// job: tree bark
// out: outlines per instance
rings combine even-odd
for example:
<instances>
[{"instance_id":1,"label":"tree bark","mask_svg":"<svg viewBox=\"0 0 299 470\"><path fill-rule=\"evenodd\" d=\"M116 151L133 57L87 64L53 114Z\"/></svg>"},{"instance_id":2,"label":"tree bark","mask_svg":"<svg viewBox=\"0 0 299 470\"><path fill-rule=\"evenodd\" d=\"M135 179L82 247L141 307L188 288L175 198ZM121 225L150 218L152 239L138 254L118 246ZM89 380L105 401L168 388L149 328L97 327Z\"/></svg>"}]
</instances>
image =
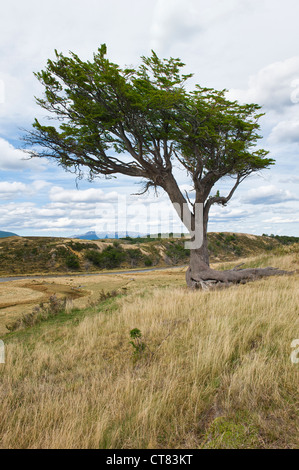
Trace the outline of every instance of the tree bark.
<instances>
[{"instance_id":1,"label":"tree bark","mask_svg":"<svg viewBox=\"0 0 299 470\"><path fill-rule=\"evenodd\" d=\"M172 176L166 180L163 186L166 191L178 214L187 229L192 233L191 242L195 242L197 238L196 232L202 229L202 242L201 247L190 248L190 265L186 272L186 278L187 286L193 289L202 289L206 290L217 287L226 287L233 284L244 283L263 277L268 276L287 274L293 273L270 267L263 268L241 269L235 268L230 270L222 271L218 271L209 267L209 257L207 233L209 210L214 202L227 203L239 183L237 182L227 198L216 197L210 198L205 202L201 222L202 226L198 227L198 218L188 209L188 205L186 200L182 194L175 179ZM203 199L203 192L197 194L196 201L200 203ZM196 204L194 209L196 211Z\"/></svg>"},{"instance_id":2,"label":"tree bark","mask_svg":"<svg viewBox=\"0 0 299 470\"><path fill-rule=\"evenodd\" d=\"M206 204L203 211L202 230L203 238L201 248L190 249L190 264L186 274L186 281L189 288L196 289L201 289L206 290L218 287L226 287L233 284L244 283L263 277L268 276L287 274L293 274L286 271L271 267L247 269L238 269L238 266L230 270L222 271L218 271L210 268L209 263L209 256L207 235L208 217L211 204ZM194 225L194 220L192 226L193 230L199 229Z\"/></svg>"},{"instance_id":3,"label":"tree bark","mask_svg":"<svg viewBox=\"0 0 299 470\"><path fill-rule=\"evenodd\" d=\"M198 249L190 249L190 265L186 272L186 282L188 286L193 289L201 289L206 290L218 287L227 287L233 284L244 283L263 277L276 275L289 274L293 273L271 267L240 269L237 266L230 270L218 271L210 268L208 260L207 237L205 234L202 247Z\"/></svg>"},{"instance_id":4,"label":"tree bark","mask_svg":"<svg viewBox=\"0 0 299 470\"><path fill-rule=\"evenodd\" d=\"M203 261L201 253L197 250L191 250L190 261L190 265L186 272L186 281L189 288L196 289L202 289L207 290L214 287L228 287L229 285L241 283L242 284L262 277L286 274L291 274L293 273L271 267L261 268L235 269L223 271L219 271L212 269Z\"/></svg>"}]
</instances>

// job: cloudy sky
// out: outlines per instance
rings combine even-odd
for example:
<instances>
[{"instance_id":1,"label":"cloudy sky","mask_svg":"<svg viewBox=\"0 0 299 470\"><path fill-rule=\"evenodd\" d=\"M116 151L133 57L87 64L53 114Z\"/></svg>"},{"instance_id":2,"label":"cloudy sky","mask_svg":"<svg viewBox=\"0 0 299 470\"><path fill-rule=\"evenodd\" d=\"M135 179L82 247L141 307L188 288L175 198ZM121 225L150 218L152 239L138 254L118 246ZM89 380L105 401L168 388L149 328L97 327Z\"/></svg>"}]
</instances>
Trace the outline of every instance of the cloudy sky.
<instances>
[{"instance_id":1,"label":"cloudy sky","mask_svg":"<svg viewBox=\"0 0 299 470\"><path fill-rule=\"evenodd\" d=\"M42 89L32 72L43 69L48 58L53 58L55 49L67 54L70 49L84 59L90 59L101 43L107 43L109 59L121 65L137 65L141 55L149 55L152 48L162 57L180 57L186 65L186 73L193 72L192 84L229 90L229 97L245 102L258 102L266 114L262 119L262 147L271 151L270 156L276 160L276 166L251 177L242 184L227 207L212 208L209 231L231 231L258 234L266 233L299 235L299 159L299 75L298 30L299 4L297 0L125 0L54 0L48 2L37 0L11 0L1 4L0 28L0 230L8 230L23 235L42 235L65 236L92 230L101 232L111 228L111 214L118 214L124 228L126 219L128 231L154 232L171 228L165 220L173 220L173 230L181 228L164 194L140 196L129 196L141 190L137 180L121 176L115 180L76 181L74 176L46 161L25 159L20 149L21 128L29 129L35 117L42 117L43 113L35 103L34 96L41 96ZM178 176L181 188L188 188L188 179L181 172ZM229 189L231 181L224 181L220 188L222 192Z\"/></svg>"}]
</instances>

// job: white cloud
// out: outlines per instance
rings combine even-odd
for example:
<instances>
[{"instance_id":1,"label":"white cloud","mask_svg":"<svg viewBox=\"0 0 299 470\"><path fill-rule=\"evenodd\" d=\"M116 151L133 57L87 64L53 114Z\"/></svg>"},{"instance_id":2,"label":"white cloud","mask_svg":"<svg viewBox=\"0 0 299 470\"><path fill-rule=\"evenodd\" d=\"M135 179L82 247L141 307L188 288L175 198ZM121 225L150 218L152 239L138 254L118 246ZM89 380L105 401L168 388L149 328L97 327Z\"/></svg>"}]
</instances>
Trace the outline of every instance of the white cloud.
<instances>
[{"instance_id":1,"label":"white cloud","mask_svg":"<svg viewBox=\"0 0 299 470\"><path fill-rule=\"evenodd\" d=\"M269 142L275 144L280 142L283 143L299 143L299 121L281 121L275 126L273 128L269 137Z\"/></svg>"},{"instance_id":2,"label":"white cloud","mask_svg":"<svg viewBox=\"0 0 299 470\"><path fill-rule=\"evenodd\" d=\"M0 182L0 198L3 199L10 199L16 196L19 196L28 191L28 186L20 182L11 182L13 183L7 182Z\"/></svg>"},{"instance_id":3,"label":"white cloud","mask_svg":"<svg viewBox=\"0 0 299 470\"><path fill-rule=\"evenodd\" d=\"M154 50L156 50L168 52L171 45L175 42L179 41L187 43L192 40L193 36L200 32L201 28L200 23L201 17L199 13L198 2L191 0L158 0L154 9L154 17L151 29L152 40L151 45Z\"/></svg>"},{"instance_id":4,"label":"white cloud","mask_svg":"<svg viewBox=\"0 0 299 470\"><path fill-rule=\"evenodd\" d=\"M267 219L266 218L265 223L279 224L294 223L298 223L299 221L299 217L291 218L275 217L271 217L273 218Z\"/></svg>"},{"instance_id":5,"label":"white cloud","mask_svg":"<svg viewBox=\"0 0 299 470\"><path fill-rule=\"evenodd\" d=\"M248 204L254 204L252 205L261 204L267 204L265 205L277 204L283 202L290 201L299 200L299 197L293 194L288 190L281 189L273 185L263 186L256 188L250 189L247 193L247 195L242 198L242 201Z\"/></svg>"},{"instance_id":6,"label":"white cloud","mask_svg":"<svg viewBox=\"0 0 299 470\"><path fill-rule=\"evenodd\" d=\"M50 200L56 202L68 203L73 202L89 202L93 203L98 202L112 202L116 201L118 195L116 191L112 191L108 193L104 193L104 191L100 189L91 188L86 190L66 190L61 187L51 187L49 194Z\"/></svg>"},{"instance_id":7,"label":"white cloud","mask_svg":"<svg viewBox=\"0 0 299 470\"><path fill-rule=\"evenodd\" d=\"M231 89L228 96L239 100L243 102L254 102L264 106L266 111L272 110L281 112L283 108L292 106L299 101L299 85L298 81L299 77L299 56L295 56L284 60L273 63L262 68L256 75L252 75L249 79L248 88L243 90L241 89Z\"/></svg>"},{"instance_id":8,"label":"white cloud","mask_svg":"<svg viewBox=\"0 0 299 470\"><path fill-rule=\"evenodd\" d=\"M0 137L0 170L13 170L17 171L24 170L41 170L45 168L46 161L41 162L40 160L36 159L28 159L28 155L21 150L17 149L11 144L6 140Z\"/></svg>"},{"instance_id":9,"label":"white cloud","mask_svg":"<svg viewBox=\"0 0 299 470\"><path fill-rule=\"evenodd\" d=\"M248 217L251 213L247 210L239 208L227 207L222 207L215 205L211 207L210 216L210 220L211 222L220 221L225 221L225 220L229 221L242 219Z\"/></svg>"},{"instance_id":10,"label":"white cloud","mask_svg":"<svg viewBox=\"0 0 299 470\"><path fill-rule=\"evenodd\" d=\"M36 180L29 184L27 184L17 181L12 182L4 181L0 182L0 199L10 199L19 198L38 197L42 189L43 189L49 185L49 183L44 181Z\"/></svg>"},{"instance_id":11,"label":"white cloud","mask_svg":"<svg viewBox=\"0 0 299 470\"><path fill-rule=\"evenodd\" d=\"M138 64L140 55L149 55L152 47L165 57L180 57L186 64L186 73L195 72L194 82L218 88L232 88L237 98L265 104L267 113L262 122L262 135L272 134L265 148L269 145L278 163L271 170L271 184L284 176L298 174L297 150L292 143L296 140L299 107L298 0L250 0L140 0L120 1L88 0L81 2L54 0L50 3L33 0L11 0L1 5L0 26L1 32L0 49L1 59L0 80L5 89L4 99L0 105L0 169L5 171L5 180L26 185L3 187L2 198L26 196L26 200L32 196L31 203L11 205L6 202L0 206L2 226L14 223L20 229L48 230L52 219L52 231L70 233L78 224L78 229L91 228L96 218L101 216L106 206L115 200L116 193L139 192L126 178L121 190L116 179L103 183L104 192L93 188L77 191L72 189L72 177L61 169L51 167L45 159L24 160L24 154L8 143L17 141L21 126L29 129L34 117L46 114L34 103L34 96L41 96L42 89L32 72L43 69L48 58L53 58L54 47L66 54L72 49L84 60L92 58L92 54L102 42L107 43L110 60L123 65ZM210 222L223 230L245 224L250 227L251 208L240 207L234 197L229 208L218 207ZM280 186L280 192L264 193L260 195L268 200L266 207L271 210L269 203L293 200L296 189L286 182ZM161 190L159 199L135 197L136 205L147 207L154 203L157 211L170 204ZM188 188L186 179L181 172L179 179L183 189ZM247 188L253 188L257 197L256 181L245 182ZM37 173L44 168L50 169L45 176ZM48 183L55 184L55 188L46 193ZM142 210L136 219L144 220ZM264 221L261 215L258 224L261 228Z\"/></svg>"},{"instance_id":12,"label":"white cloud","mask_svg":"<svg viewBox=\"0 0 299 470\"><path fill-rule=\"evenodd\" d=\"M288 176L290 177L283 178L279 180L279 182L284 183L295 183L293 184L299 183L299 176Z\"/></svg>"}]
</instances>

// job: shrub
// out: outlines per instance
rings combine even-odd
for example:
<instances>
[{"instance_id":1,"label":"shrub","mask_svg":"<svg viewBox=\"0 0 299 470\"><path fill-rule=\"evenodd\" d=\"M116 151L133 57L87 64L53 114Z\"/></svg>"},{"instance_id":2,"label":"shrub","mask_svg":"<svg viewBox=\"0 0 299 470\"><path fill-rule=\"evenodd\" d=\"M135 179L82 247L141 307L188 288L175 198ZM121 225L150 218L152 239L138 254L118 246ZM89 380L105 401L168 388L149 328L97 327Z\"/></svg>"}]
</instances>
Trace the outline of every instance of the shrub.
<instances>
[{"instance_id":1,"label":"shrub","mask_svg":"<svg viewBox=\"0 0 299 470\"><path fill-rule=\"evenodd\" d=\"M126 253L128 260L131 264L131 266L135 266L142 257L142 253L141 253L140 249L128 249L127 248Z\"/></svg>"},{"instance_id":2,"label":"shrub","mask_svg":"<svg viewBox=\"0 0 299 470\"><path fill-rule=\"evenodd\" d=\"M145 350L146 346L146 345L141 339L142 335L141 331L137 328L135 328L130 331L130 336L132 340L130 343L132 345L133 349L133 358L134 362L141 358Z\"/></svg>"},{"instance_id":3,"label":"shrub","mask_svg":"<svg viewBox=\"0 0 299 470\"><path fill-rule=\"evenodd\" d=\"M239 256L242 255L242 251L240 247L238 247L238 246L234 248L234 250L235 254Z\"/></svg>"},{"instance_id":4,"label":"shrub","mask_svg":"<svg viewBox=\"0 0 299 470\"><path fill-rule=\"evenodd\" d=\"M74 254L71 254L67 255L65 264L66 264L67 267L71 269L79 269L80 267L79 258Z\"/></svg>"},{"instance_id":5,"label":"shrub","mask_svg":"<svg viewBox=\"0 0 299 470\"><path fill-rule=\"evenodd\" d=\"M166 251L166 254L172 261L175 264L179 261L183 260L190 255L190 250L184 248L183 244L172 242L170 242Z\"/></svg>"},{"instance_id":6,"label":"shrub","mask_svg":"<svg viewBox=\"0 0 299 470\"><path fill-rule=\"evenodd\" d=\"M144 258L144 262L145 266L152 266L153 263L150 257L146 256Z\"/></svg>"},{"instance_id":7,"label":"shrub","mask_svg":"<svg viewBox=\"0 0 299 470\"><path fill-rule=\"evenodd\" d=\"M228 243L232 241L236 241L236 235L234 234L230 235L227 235L225 238L225 242Z\"/></svg>"},{"instance_id":8,"label":"shrub","mask_svg":"<svg viewBox=\"0 0 299 470\"><path fill-rule=\"evenodd\" d=\"M94 250L88 250L84 256L89 260L95 265L101 268L114 268L119 266L123 262L126 257L126 254L122 247L118 244L117 246L109 246L101 252Z\"/></svg>"}]
</instances>

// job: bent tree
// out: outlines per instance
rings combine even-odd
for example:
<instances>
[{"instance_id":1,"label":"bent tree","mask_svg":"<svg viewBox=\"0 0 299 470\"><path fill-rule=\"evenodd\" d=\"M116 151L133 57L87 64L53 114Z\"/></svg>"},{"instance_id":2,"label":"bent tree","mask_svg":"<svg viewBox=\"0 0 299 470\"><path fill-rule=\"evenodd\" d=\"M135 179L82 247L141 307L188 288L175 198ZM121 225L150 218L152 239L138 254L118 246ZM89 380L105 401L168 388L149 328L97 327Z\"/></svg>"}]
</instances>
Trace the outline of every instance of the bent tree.
<instances>
[{"instance_id":1,"label":"bent tree","mask_svg":"<svg viewBox=\"0 0 299 470\"><path fill-rule=\"evenodd\" d=\"M196 85L192 91L186 91L186 82L193 74L184 75L181 70L184 65L178 58L161 59L152 51L151 57L142 57L139 67L122 68L107 58L106 46L102 45L94 55L92 61L82 61L74 52L67 56L55 51L56 60L48 60L46 68L35 75L44 87L44 97L36 99L38 105L50 113L55 121L52 126L43 124L36 119L31 130L27 132L24 140L30 147L27 151L31 157L43 157L55 160L66 170L75 171L82 175L82 171L88 169L90 178L99 175L111 176L121 174L139 178L144 182L144 192L153 187L160 187L166 192L189 231L203 230L203 243L190 251L190 266L186 274L187 284L191 287L205 287L212 283L223 283L238 282L262 276L282 273L271 268L216 271L210 268L207 244L207 227L210 208L215 204L226 205L241 182L250 175L273 164L274 160L267 157L268 152L257 148L260 112L260 106L253 104L242 105L237 102L226 99L225 90L220 91ZM188 175L194 194L193 203L188 195L182 192L174 176L174 165L184 168ZM213 194L213 186L223 177L230 177L232 182L231 190L225 195ZM203 207L202 227L198 227L195 216L196 205Z\"/></svg>"}]
</instances>

